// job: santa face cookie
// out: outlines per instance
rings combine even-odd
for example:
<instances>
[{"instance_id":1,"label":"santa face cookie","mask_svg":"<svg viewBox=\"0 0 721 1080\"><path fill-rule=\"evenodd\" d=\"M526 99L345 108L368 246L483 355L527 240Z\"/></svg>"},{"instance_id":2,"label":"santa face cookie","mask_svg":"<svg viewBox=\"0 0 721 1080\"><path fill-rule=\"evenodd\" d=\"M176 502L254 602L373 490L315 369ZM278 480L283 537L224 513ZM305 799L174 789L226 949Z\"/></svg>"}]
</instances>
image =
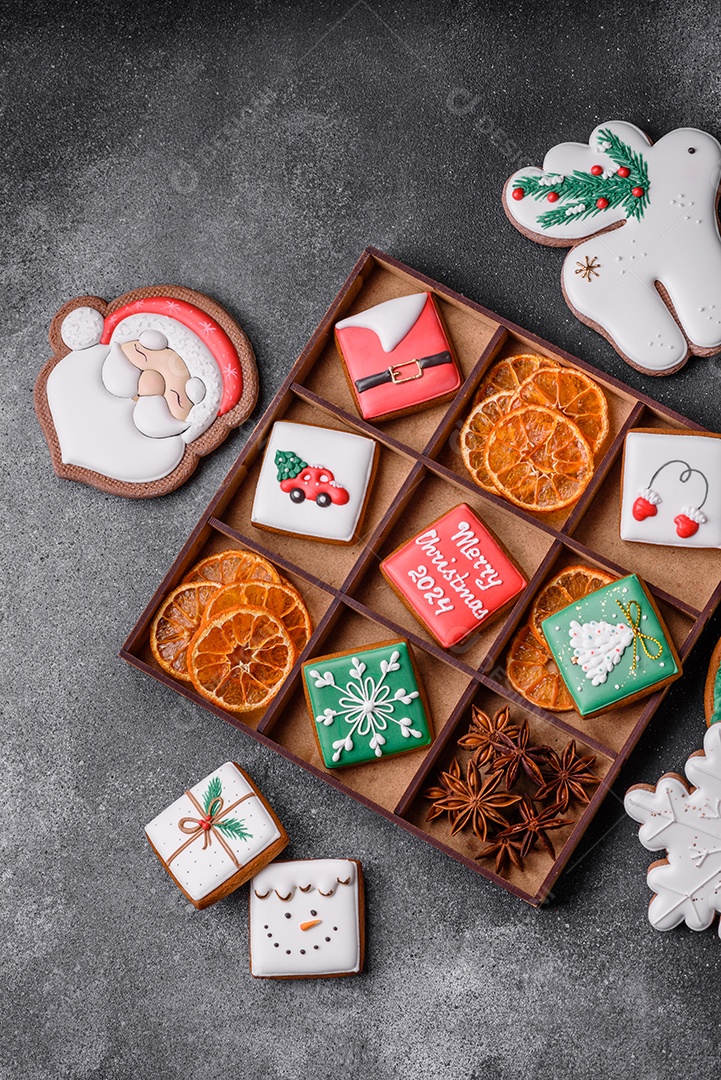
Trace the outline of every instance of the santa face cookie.
<instances>
[{"instance_id":1,"label":"santa face cookie","mask_svg":"<svg viewBox=\"0 0 721 1080\"><path fill-rule=\"evenodd\" d=\"M389 300L340 321L335 325L335 340L359 414L367 419L381 420L418 410L449 398L460 386L461 378L450 341L443 325L438 307L432 293L420 293Z\"/></svg>"},{"instance_id":2,"label":"santa face cookie","mask_svg":"<svg viewBox=\"0 0 721 1080\"><path fill-rule=\"evenodd\" d=\"M526 580L501 547L497 540L466 504L460 504L432 523L425 530L402 545L381 563L380 571L404 603L442 646L448 649L466 638L486 622L501 613L526 585Z\"/></svg>"},{"instance_id":3,"label":"santa face cookie","mask_svg":"<svg viewBox=\"0 0 721 1080\"><path fill-rule=\"evenodd\" d=\"M563 266L562 283L567 303L580 319L601 332L631 365L649 374L662 375L679 369L690 354L709 355L721 349L721 248L716 211L721 163L721 145L710 135L693 127L672 131L654 144L636 126L619 120L598 125L587 144L564 143L548 152L542 169L528 168L518 171L507 182L502 200L508 217L522 233L543 244L573 247Z\"/></svg>"},{"instance_id":4,"label":"santa face cookie","mask_svg":"<svg viewBox=\"0 0 721 1080\"><path fill-rule=\"evenodd\" d=\"M654 894L648 909L648 917L653 927L664 932L684 923L692 930L701 931L711 926L721 909L721 734L721 725L715 725L707 730L704 740L704 750L692 754L687 761L685 771L691 787L677 774L664 774L655 787L637 784L627 792L624 805L630 817L640 823L639 840L649 851L666 852L666 857L652 864L647 875L647 884Z\"/></svg>"},{"instance_id":5,"label":"santa face cookie","mask_svg":"<svg viewBox=\"0 0 721 1080\"><path fill-rule=\"evenodd\" d=\"M364 764L421 748L430 744L433 737L432 725L410 647L403 639L397 639L367 648L316 658L303 664L303 680L306 699L323 762L328 769Z\"/></svg>"},{"instance_id":6,"label":"santa face cookie","mask_svg":"<svg viewBox=\"0 0 721 1080\"><path fill-rule=\"evenodd\" d=\"M261 978L296 978L333 977L356 974L363 966L364 934L362 869L355 860L319 859L273 863L254 878L250 887L250 942L252 975Z\"/></svg>"},{"instance_id":7,"label":"santa face cookie","mask_svg":"<svg viewBox=\"0 0 721 1080\"><path fill-rule=\"evenodd\" d=\"M580 716L592 716L660 689L681 675L681 666L676 650L649 593L636 575L629 575L589 594L545 619L542 624L542 631Z\"/></svg>"},{"instance_id":8,"label":"santa face cookie","mask_svg":"<svg viewBox=\"0 0 721 1080\"><path fill-rule=\"evenodd\" d=\"M624 449L620 532L621 538L627 541L688 548L721 548L721 437L673 431L634 430L626 436Z\"/></svg>"},{"instance_id":9,"label":"santa face cookie","mask_svg":"<svg viewBox=\"0 0 721 1080\"><path fill-rule=\"evenodd\" d=\"M375 470L377 445L373 440L335 429L278 421L273 426L265 452L256 489L251 518L254 526L277 532L285 532L315 540L347 544L353 542L360 528Z\"/></svg>"},{"instance_id":10,"label":"santa face cookie","mask_svg":"<svg viewBox=\"0 0 721 1080\"><path fill-rule=\"evenodd\" d=\"M173 491L192 474L200 457L215 449L252 411L258 391L254 352L244 332L220 306L205 296L183 288L161 287L136 290L108 303L95 297L83 297L66 304L53 319L49 335L54 355L39 374L35 389L35 405L57 475L130 497L149 497Z\"/></svg>"},{"instance_id":11,"label":"santa face cookie","mask_svg":"<svg viewBox=\"0 0 721 1080\"><path fill-rule=\"evenodd\" d=\"M234 762L227 762L186 792L145 827L146 837L165 869L191 903L199 909L209 906L234 891L278 855L287 846L288 837L272 809L246 774Z\"/></svg>"}]
</instances>

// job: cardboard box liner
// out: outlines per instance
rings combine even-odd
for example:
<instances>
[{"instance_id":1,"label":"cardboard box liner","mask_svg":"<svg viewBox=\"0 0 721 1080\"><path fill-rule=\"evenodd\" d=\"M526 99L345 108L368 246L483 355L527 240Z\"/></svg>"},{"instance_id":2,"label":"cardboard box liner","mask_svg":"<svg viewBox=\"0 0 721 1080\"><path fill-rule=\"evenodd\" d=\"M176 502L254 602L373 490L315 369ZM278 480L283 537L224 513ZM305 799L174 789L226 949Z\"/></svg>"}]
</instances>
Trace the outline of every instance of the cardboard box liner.
<instances>
[{"instance_id":1,"label":"cardboard box liner","mask_svg":"<svg viewBox=\"0 0 721 1080\"><path fill-rule=\"evenodd\" d=\"M587 563L617 574L637 573L648 583L683 662L721 599L721 551L656 547L619 540L620 470L624 436L633 427L683 427L701 431L700 426L375 249L366 249L120 651L124 659L440 850L535 906L545 901L621 768L665 696L664 689L643 700L584 721L573 711L550 714L524 701L511 688L505 674L505 656L512 636L523 623L540 585L568 564ZM238 716L212 705L188 684L170 678L154 661L148 643L148 629L159 603L199 558L232 547L246 547L268 557L305 597L315 632L279 693L263 713ZM467 474L458 451L458 433L484 373L497 359L522 352L542 353L588 372L603 389L609 405L610 431L589 486L575 506L552 515L530 514L477 487ZM574 824L554 834L555 860L539 848L530 854L523 869L496 876L491 860L475 861L480 845L471 832L451 836L447 818L425 821L429 805L421 793L457 751L456 740L467 729L473 704L492 712L509 703L517 721L527 718L533 740L562 749L570 737L577 740L579 752L594 754L600 782L587 806L573 806ZM398 634L411 642L429 700L436 737L430 747L372 764L328 772L320 760L300 681L300 664L310 657L372 644ZM512 609L455 650L443 651L380 577L379 561L407 538L458 502L466 501L503 542L530 582ZM373 437L380 446L378 470L358 541L343 547L254 529L250 515L266 434L278 419L339 428ZM391 298L425 290L435 292L465 380L453 401L374 426L358 417L333 342L333 325L341 318Z\"/></svg>"}]
</instances>

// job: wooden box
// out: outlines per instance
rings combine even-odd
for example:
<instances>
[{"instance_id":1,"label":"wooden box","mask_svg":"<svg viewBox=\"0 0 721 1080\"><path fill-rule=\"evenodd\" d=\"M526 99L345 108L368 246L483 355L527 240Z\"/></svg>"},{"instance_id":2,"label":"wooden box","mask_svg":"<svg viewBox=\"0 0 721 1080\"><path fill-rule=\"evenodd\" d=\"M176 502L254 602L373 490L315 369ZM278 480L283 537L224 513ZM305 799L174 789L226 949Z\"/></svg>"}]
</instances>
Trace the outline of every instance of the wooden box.
<instances>
[{"instance_id":1,"label":"wooden box","mask_svg":"<svg viewBox=\"0 0 721 1080\"><path fill-rule=\"evenodd\" d=\"M623 440L630 428L683 427L701 431L700 426L373 248L364 252L120 651L124 659L357 800L533 905L543 903L621 768L664 697L663 690L629 706L584 721L574 712L546 713L518 697L505 676L505 653L514 631L521 625L538 588L565 564L589 563L619 575L636 572L648 583L683 661L721 598L721 551L661 548L619 540L619 486ZM305 596L315 631L279 694L262 714L238 717L210 704L188 684L175 681L157 667L148 644L148 629L158 604L200 557L231 547L245 547L268 557ZM481 378L495 360L521 352L537 352L589 372L603 388L609 404L611 430L590 485L572 509L545 516L525 512L478 488L469 478L458 452L458 433ZM421 795L438 767L448 763L469 723L472 704L493 712L510 702L514 716L528 719L532 738L559 749L573 737L582 752L595 754L600 783L573 825L555 833L556 860L541 850L530 853L522 873L514 869L502 877L474 857L480 846L472 834L451 836L446 818L425 822L429 803ZM300 680L301 664L310 657L372 644L399 635L412 643L429 699L436 736L428 749L331 774L321 764ZM467 502L504 543L530 582L512 609L457 650L444 651L429 636L383 580L378 563L402 541L460 501ZM265 438L273 422L281 418L346 429L378 440L380 463L360 539L343 547L256 530L249 521ZM372 426L357 416L333 341L333 325L339 318L394 297L423 290L434 292L455 348L464 380L454 401Z\"/></svg>"}]
</instances>

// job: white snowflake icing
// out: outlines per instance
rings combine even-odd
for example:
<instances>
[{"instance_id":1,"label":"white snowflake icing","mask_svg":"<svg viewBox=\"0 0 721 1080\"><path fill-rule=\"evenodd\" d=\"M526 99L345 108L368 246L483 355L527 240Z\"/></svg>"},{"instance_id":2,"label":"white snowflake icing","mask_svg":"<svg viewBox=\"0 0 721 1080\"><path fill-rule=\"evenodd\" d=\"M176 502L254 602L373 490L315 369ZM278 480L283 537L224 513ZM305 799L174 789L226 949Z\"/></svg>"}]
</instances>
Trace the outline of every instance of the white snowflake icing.
<instances>
[{"instance_id":1,"label":"white snowflake icing","mask_svg":"<svg viewBox=\"0 0 721 1080\"><path fill-rule=\"evenodd\" d=\"M648 911L649 920L656 929L668 930L684 922L692 929L700 931L710 926L721 907L721 724L714 724L708 729L704 741L704 754L693 754L686 762L686 775L694 787L690 793L680 778L673 775L662 776L655 789L632 787L625 797L625 811L640 824L639 840L650 851L667 851L667 858L652 865L647 876L648 885L655 893Z\"/></svg>"},{"instance_id":2,"label":"white snowflake icing","mask_svg":"<svg viewBox=\"0 0 721 1080\"><path fill-rule=\"evenodd\" d=\"M408 705L419 696L419 691L400 688L393 693L385 681L388 674L401 670L399 650L393 650L388 659L381 659L379 663L380 675L376 678L366 673L367 665L354 656L349 658L350 662L346 682L339 687L331 670L321 671L312 668L308 673L317 688L331 687L338 692L337 709L327 708L315 718L317 723L330 726L338 720L348 725L349 730L339 739L333 741L333 761L338 763L343 752L351 752L354 747L353 738L369 739L368 745L377 757L381 757L386 740L383 732L387 731L389 722L396 724L400 729L403 738L422 738L424 733L412 727L412 720L406 716L395 715L401 705Z\"/></svg>"}]
</instances>

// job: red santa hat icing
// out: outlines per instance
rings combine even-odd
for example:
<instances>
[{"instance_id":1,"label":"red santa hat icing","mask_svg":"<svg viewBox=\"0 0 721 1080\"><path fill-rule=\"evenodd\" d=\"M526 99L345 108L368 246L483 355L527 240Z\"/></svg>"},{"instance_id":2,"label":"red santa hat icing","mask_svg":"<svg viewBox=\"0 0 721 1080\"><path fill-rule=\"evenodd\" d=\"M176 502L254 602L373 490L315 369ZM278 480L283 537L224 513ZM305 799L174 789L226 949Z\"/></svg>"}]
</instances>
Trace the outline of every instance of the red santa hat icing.
<instances>
[{"instance_id":1,"label":"red santa hat icing","mask_svg":"<svg viewBox=\"0 0 721 1080\"><path fill-rule=\"evenodd\" d=\"M208 314L188 302L154 295L122 306L105 318L94 308L80 307L70 312L61 325L61 338L70 350L85 349L100 344L122 343L137 339L150 350L170 348L178 353L188 368L190 378L186 384L186 393L194 404L188 416L188 428L183 434L184 441L191 442L211 426L216 418L230 411L239 402L243 387L242 372L235 347L223 328Z\"/></svg>"}]
</instances>

